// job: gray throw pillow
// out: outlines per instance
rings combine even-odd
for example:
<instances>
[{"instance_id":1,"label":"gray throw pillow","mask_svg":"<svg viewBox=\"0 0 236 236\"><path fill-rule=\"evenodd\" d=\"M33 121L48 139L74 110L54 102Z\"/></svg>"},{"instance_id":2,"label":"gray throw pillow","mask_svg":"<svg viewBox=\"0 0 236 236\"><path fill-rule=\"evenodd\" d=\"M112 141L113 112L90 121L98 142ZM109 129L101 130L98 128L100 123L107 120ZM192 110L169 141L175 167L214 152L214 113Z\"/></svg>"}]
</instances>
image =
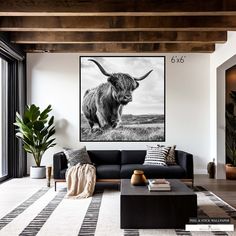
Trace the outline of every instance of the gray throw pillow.
<instances>
[{"instance_id":1,"label":"gray throw pillow","mask_svg":"<svg viewBox=\"0 0 236 236\"><path fill-rule=\"evenodd\" d=\"M77 150L64 148L64 153L68 161L68 167L74 166L78 164L78 163L83 164L92 164L92 163L88 154L85 146L80 149L75 149Z\"/></svg>"}]
</instances>

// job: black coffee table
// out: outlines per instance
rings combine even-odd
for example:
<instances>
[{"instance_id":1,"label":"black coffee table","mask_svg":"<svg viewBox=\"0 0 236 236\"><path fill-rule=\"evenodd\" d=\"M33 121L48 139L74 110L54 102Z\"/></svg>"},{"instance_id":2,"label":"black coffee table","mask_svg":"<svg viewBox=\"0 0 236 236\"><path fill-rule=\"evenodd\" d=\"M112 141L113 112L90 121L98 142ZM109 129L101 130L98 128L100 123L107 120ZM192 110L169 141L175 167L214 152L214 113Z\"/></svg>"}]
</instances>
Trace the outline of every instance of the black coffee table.
<instances>
[{"instance_id":1,"label":"black coffee table","mask_svg":"<svg viewBox=\"0 0 236 236\"><path fill-rule=\"evenodd\" d=\"M131 185L129 179L121 179L120 213L121 227L123 229L144 229L151 228L149 229L164 228L173 228L177 229L184 228L185 224L189 222L189 217L197 217L197 195L189 188L185 184L178 180L174 179L170 180L172 190L169 192L150 192L146 186L135 186Z\"/></svg>"}]
</instances>

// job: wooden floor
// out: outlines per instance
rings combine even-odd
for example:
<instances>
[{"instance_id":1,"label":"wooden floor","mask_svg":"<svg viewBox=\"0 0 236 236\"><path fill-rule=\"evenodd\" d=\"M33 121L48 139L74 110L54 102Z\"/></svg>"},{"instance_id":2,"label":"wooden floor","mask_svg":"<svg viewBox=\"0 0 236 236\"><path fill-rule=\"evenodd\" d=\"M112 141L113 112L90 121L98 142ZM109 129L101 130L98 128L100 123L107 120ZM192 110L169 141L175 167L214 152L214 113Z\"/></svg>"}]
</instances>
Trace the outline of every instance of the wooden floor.
<instances>
[{"instance_id":1,"label":"wooden floor","mask_svg":"<svg viewBox=\"0 0 236 236\"><path fill-rule=\"evenodd\" d=\"M195 175L194 185L199 185L206 188L208 190L212 192L221 198L226 202L235 208L236 208L236 180L223 180L209 179L207 175Z\"/></svg>"}]
</instances>

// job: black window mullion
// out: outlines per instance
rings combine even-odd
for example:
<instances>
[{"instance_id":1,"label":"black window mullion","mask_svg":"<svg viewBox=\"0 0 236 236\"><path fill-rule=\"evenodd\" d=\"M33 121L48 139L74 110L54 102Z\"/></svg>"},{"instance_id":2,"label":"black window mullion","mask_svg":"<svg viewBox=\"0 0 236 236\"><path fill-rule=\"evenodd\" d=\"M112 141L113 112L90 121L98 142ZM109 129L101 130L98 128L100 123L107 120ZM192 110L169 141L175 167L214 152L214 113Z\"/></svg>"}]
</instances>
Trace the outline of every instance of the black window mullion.
<instances>
[{"instance_id":1,"label":"black window mullion","mask_svg":"<svg viewBox=\"0 0 236 236\"><path fill-rule=\"evenodd\" d=\"M8 167L9 173L9 177L16 177L17 175L17 157L16 152L17 154L18 148L17 141L15 137L15 128L13 124L15 120L15 111L17 110L16 103L17 89L16 72L16 62L10 62L8 68L8 76L9 74L8 81L8 151L9 163Z\"/></svg>"}]
</instances>

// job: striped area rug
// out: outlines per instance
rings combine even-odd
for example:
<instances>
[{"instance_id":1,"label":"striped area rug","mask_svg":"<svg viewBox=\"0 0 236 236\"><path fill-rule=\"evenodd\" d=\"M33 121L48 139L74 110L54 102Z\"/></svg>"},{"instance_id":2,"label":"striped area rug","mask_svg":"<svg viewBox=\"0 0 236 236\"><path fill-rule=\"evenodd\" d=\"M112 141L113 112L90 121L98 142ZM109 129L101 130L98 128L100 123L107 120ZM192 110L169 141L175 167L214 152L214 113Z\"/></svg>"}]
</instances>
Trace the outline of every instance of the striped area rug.
<instances>
[{"instance_id":1,"label":"striped area rug","mask_svg":"<svg viewBox=\"0 0 236 236\"><path fill-rule=\"evenodd\" d=\"M199 232L190 232L180 229L157 229L153 230L133 229L128 229L124 230L120 229L120 192L113 190L97 191L92 198L75 200L65 199L66 189L62 189L55 193L53 189L43 188L37 191L31 196L13 209L10 210L6 215L1 217L0 222L0 235L5 236L12 236L16 235L27 236L32 236L36 235L45 236L94 236L141 236L184 235L200 236L209 235L236 235L236 233L224 232ZM196 187L195 190L198 196L198 216L223 217L230 217L232 223L236 225L236 210L212 193L201 187Z\"/></svg>"}]
</instances>

